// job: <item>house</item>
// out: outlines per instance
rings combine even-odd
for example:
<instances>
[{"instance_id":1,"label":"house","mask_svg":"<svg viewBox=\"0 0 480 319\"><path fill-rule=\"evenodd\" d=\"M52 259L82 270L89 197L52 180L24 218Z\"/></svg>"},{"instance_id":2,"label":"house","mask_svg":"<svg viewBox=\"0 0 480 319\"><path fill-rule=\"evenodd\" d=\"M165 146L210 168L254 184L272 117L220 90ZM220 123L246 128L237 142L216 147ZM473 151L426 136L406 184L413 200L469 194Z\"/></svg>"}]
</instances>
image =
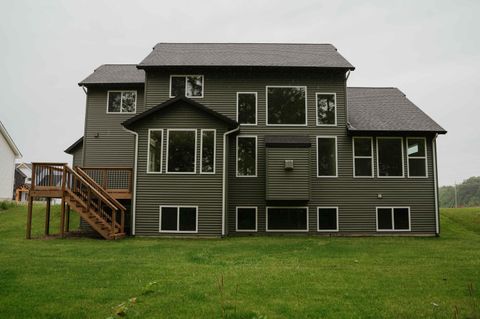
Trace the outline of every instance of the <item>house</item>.
<instances>
[{"instance_id":1,"label":"house","mask_svg":"<svg viewBox=\"0 0 480 319\"><path fill-rule=\"evenodd\" d=\"M27 177L25 179L22 183L29 184L31 183L32 169L32 164L30 163L20 162L22 163L17 163L15 167L16 167L16 172L17 170L20 172Z\"/></svg>"},{"instance_id":2,"label":"house","mask_svg":"<svg viewBox=\"0 0 480 319\"><path fill-rule=\"evenodd\" d=\"M78 84L86 90L86 112L84 136L67 149L78 168L77 173L92 178L81 183L117 200L124 208L131 234L140 236L199 237L276 234L343 235L407 235L430 236L439 234L436 144L437 136L447 132L414 104L397 88L347 87L348 76L355 68L331 44L282 44L158 43L141 63L128 65L104 64ZM82 218L93 227L89 215ZM117 233L112 225L111 234Z\"/></svg>"},{"instance_id":3,"label":"house","mask_svg":"<svg viewBox=\"0 0 480 319\"><path fill-rule=\"evenodd\" d=\"M18 168L19 164L16 164L14 178L13 195L12 199L17 201L18 202L24 201L26 202L28 198L28 185L25 183L27 179L27 175L20 169Z\"/></svg>"},{"instance_id":4,"label":"house","mask_svg":"<svg viewBox=\"0 0 480 319\"><path fill-rule=\"evenodd\" d=\"M22 155L4 126L0 120L0 200L12 200L12 190L14 186L15 178L15 160L22 157Z\"/></svg>"}]
</instances>

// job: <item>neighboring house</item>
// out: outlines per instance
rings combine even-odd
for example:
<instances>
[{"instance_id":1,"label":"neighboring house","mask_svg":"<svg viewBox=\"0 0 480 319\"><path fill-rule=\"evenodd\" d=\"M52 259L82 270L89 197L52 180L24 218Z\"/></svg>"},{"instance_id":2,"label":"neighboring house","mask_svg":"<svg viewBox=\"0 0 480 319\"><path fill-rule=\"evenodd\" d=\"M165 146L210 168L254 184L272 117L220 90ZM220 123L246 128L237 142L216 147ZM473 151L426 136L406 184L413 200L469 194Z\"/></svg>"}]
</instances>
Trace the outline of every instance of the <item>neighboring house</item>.
<instances>
[{"instance_id":1,"label":"neighboring house","mask_svg":"<svg viewBox=\"0 0 480 319\"><path fill-rule=\"evenodd\" d=\"M397 88L347 87L347 78L354 68L331 44L197 44L159 43L143 61L136 65L103 65L78 84L88 90L84 136L65 151L74 156L74 165L93 167L127 166L134 169L130 216L133 234L143 236L217 236L276 233L299 233L333 235L439 235L436 152L436 136L447 132L417 107Z\"/></svg>"},{"instance_id":2,"label":"neighboring house","mask_svg":"<svg viewBox=\"0 0 480 319\"><path fill-rule=\"evenodd\" d=\"M19 164L16 164L14 179L13 194L13 195L12 199L18 201L16 202L25 201L28 199L28 187L25 182L26 182L27 177L24 172L20 169L18 168Z\"/></svg>"},{"instance_id":3,"label":"neighboring house","mask_svg":"<svg viewBox=\"0 0 480 319\"><path fill-rule=\"evenodd\" d=\"M24 182L25 184L29 184L31 183L32 169L32 164L30 163L21 162L16 164L16 170L18 170L23 173L26 177Z\"/></svg>"},{"instance_id":4,"label":"neighboring house","mask_svg":"<svg viewBox=\"0 0 480 319\"><path fill-rule=\"evenodd\" d=\"M15 178L15 160L22 157L22 155L4 126L0 121L0 200L12 200L12 190L14 186Z\"/></svg>"}]
</instances>

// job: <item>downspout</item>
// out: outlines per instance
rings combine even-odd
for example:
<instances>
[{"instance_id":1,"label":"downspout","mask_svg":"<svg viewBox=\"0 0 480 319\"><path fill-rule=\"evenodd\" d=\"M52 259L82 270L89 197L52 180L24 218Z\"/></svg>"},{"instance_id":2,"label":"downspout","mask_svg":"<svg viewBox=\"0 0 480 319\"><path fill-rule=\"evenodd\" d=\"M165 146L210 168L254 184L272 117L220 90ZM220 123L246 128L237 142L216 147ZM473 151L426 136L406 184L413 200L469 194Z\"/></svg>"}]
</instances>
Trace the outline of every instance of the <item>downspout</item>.
<instances>
[{"instance_id":1,"label":"downspout","mask_svg":"<svg viewBox=\"0 0 480 319\"><path fill-rule=\"evenodd\" d=\"M123 127L123 129L132 134L135 136L135 143L134 162L133 183L132 205L132 235L135 235L136 215L136 199L137 181L138 151L138 133Z\"/></svg>"},{"instance_id":2,"label":"downspout","mask_svg":"<svg viewBox=\"0 0 480 319\"><path fill-rule=\"evenodd\" d=\"M85 111L84 129L83 144L82 148L81 165L83 167L85 167L85 153L87 141L86 138L87 123L88 113L88 89L84 86L82 85L81 87L84 92L86 96Z\"/></svg>"},{"instance_id":3,"label":"downspout","mask_svg":"<svg viewBox=\"0 0 480 319\"><path fill-rule=\"evenodd\" d=\"M437 164L437 158L436 141L438 134L435 134L435 135L432 141L433 160L433 164L434 186L435 208L436 236L439 236L440 232L440 228L439 221L440 223L438 196L438 184L437 177L438 173Z\"/></svg>"},{"instance_id":4,"label":"downspout","mask_svg":"<svg viewBox=\"0 0 480 319\"><path fill-rule=\"evenodd\" d=\"M226 232L226 224L225 226L226 218L226 173L227 151L227 136L231 134L240 130L240 126L235 127L237 128L231 130L224 133L223 138L223 164L222 175L223 173L222 180L222 237L224 237Z\"/></svg>"}]
</instances>

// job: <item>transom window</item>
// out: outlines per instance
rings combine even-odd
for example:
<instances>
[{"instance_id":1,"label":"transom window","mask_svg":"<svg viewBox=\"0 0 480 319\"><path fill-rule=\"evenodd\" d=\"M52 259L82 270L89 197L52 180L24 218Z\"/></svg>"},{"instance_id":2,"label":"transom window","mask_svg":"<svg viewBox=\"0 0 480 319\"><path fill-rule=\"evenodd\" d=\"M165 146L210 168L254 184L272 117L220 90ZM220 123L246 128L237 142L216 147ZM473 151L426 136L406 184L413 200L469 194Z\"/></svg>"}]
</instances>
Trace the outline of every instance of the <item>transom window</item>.
<instances>
[{"instance_id":1,"label":"transom window","mask_svg":"<svg viewBox=\"0 0 480 319\"><path fill-rule=\"evenodd\" d=\"M317 210L317 222L318 220L317 229L319 231L328 231L326 232L333 231L338 231L338 208L336 207L318 207Z\"/></svg>"},{"instance_id":2,"label":"transom window","mask_svg":"<svg viewBox=\"0 0 480 319\"><path fill-rule=\"evenodd\" d=\"M137 91L108 91L107 96L108 103L107 108L107 113L136 113L136 105Z\"/></svg>"},{"instance_id":3,"label":"transom window","mask_svg":"<svg viewBox=\"0 0 480 319\"><path fill-rule=\"evenodd\" d=\"M267 221L266 226L266 230L269 231L285 232L294 231L292 232L301 231L308 231L308 207L267 207L266 217Z\"/></svg>"},{"instance_id":4,"label":"transom window","mask_svg":"<svg viewBox=\"0 0 480 319\"><path fill-rule=\"evenodd\" d=\"M410 207L377 207L377 231L410 231Z\"/></svg>"},{"instance_id":5,"label":"transom window","mask_svg":"<svg viewBox=\"0 0 480 319\"><path fill-rule=\"evenodd\" d=\"M196 129L167 129L167 173L196 173Z\"/></svg>"},{"instance_id":6,"label":"transom window","mask_svg":"<svg viewBox=\"0 0 480 319\"><path fill-rule=\"evenodd\" d=\"M336 126L336 93L316 93L317 117L317 125L322 126Z\"/></svg>"},{"instance_id":7,"label":"transom window","mask_svg":"<svg viewBox=\"0 0 480 319\"><path fill-rule=\"evenodd\" d=\"M325 136L317 136L317 177L337 177L338 173L337 168L337 140L335 136L331 137Z\"/></svg>"},{"instance_id":8,"label":"transom window","mask_svg":"<svg viewBox=\"0 0 480 319\"><path fill-rule=\"evenodd\" d=\"M236 207L236 231L241 232L253 232L257 231L257 207Z\"/></svg>"},{"instance_id":9,"label":"transom window","mask_svg":"<svg viewBox=\"0 0 480 319\"><path fill-rule=\"evenodd\" d=\"M306 101L306 87L302 86L267 86L267 125L307 125L307 116L306 112L307 108Z\"/></svg>"},{"instance_id":10,"label":"transom window","mask_svg":"<svg viewBox=\"0 0 480 319\"><path fill-rule=\"evenodd\" d=\"M411 177L428 177L427 168L426 138L407 138L407 154L408 176Z\"/></svg>"},{"instance_id":11,"label":"transom window","mask_svg":"<svg viewBox=\"0 0 480 319\"><path fill-rule=\"evenodd\" d=\"M203 79L204 81L203 75L172 75L170 78L170 98L181 96L185 96L191 98L203 98Z\"/></svg>"},{"instance_id":12,"label":"transom window","mask_svg":"<svg viewBox=\"0 0 480 319\"><path fill-rule=\"evenodd\" d=\"M150 129L148 132L148 139L149 143L148 154L148 161L147 172L152 173L161 173L162 169L161 165L162 161L163 145L163 129Z\"/></svg>"},{"instance_id":13,"label":"transom window","mask_svg":"<svg viewBox=\"0 0 480 319\"><path fill-rule=\"evenodd\" d=\"M403 163L403 139L400 137L377 137L377 161L378 177L404 177Z\"/></svg>"},{"instance_id":14,"label":"transom window","mask_svg":"<svg viewBox=\"0 0 480 319\"><path fill-rule=\"evenodd\" d=\"M215 151L216 145L216 129L202 129L201 132L201 173L215 173L215 159L216 149Z\"/></svg>"},{"instance_id":15,"label":"transom window","mask_svg":"<svg viewBox=\"0 0 480 319\"><path fill-rule=\"evenodd\" d=\"M257 173L257 136L237 136L237 140L236 157L237 157L236 166L237 177L256 177Z\"/></svg>"},{"instance_id":16,"label":"transom window","mask_svg":"<svg viewBox=\"0 0 480 319\"><path fill-rule=\"evenodd\" d=\"M246 125L257 125L257 92L237 92L237 120L239 124Z\"/></svg>"},{"instance_id":17,"label":"transom window","mask_svg":"<svg viewBox=\"0 0 480 319\"><path fill-rule=\"evenodd\" d=\"M373 152L372 137L353 137L353 146L354 168L354 177L373 177Z\"/></svg>"},{"instance_id":18,"label":"transom window","mask_svg":"<svg viewBox=\"0 0 480 319\"><path fill-rule=\"evenodd\" d=\"M160 213L159 232L181 232L188 233L197 232L198 221L197 214L198 207L194 206L160 206Z\"/></svg>"}]
</instances>

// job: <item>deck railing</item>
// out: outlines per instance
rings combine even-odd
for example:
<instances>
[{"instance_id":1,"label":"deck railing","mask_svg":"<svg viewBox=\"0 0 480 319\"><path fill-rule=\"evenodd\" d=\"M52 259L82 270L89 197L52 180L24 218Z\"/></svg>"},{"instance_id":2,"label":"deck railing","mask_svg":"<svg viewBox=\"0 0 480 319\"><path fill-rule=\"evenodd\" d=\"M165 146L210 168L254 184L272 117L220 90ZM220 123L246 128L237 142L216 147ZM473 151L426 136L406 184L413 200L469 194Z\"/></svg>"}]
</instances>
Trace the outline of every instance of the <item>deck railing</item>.
<instances>
[{"instance_id":1,"label":"deck railing","mask_svg":"<svg viewBox=\"0 0 480 319\"><path fill-rule=\"evenodd\" d=\"M63 168L68 164L65 163L32 163L32 174L31 191L38 190L57 190L61 189L61 185L63 172Z\"/></svg>"},{"instance_id":2,"label":"deck railing","mask_svg":"<svg viewBox=\"0 0 480 319\"><path fill-rule=\"evenodd\" d=\"M133 169L128 167L80 167L89 176L100 186L106 191L110 193L132 193L133 188L132 177L133 173Z\"/></svg>"}]
</instances>

